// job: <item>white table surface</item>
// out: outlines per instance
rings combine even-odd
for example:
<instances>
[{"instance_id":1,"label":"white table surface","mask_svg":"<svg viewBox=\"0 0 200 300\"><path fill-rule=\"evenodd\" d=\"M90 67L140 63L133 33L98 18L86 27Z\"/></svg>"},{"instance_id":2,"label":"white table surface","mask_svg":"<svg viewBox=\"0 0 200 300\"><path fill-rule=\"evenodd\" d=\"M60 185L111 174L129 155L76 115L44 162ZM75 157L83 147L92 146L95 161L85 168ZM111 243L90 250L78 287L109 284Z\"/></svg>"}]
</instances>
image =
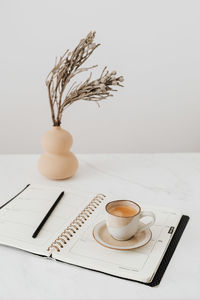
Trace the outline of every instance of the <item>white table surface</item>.
<instances>
[{"instance_id":1,"label":"white table surface","mask_svg":"<svg viewBox=\"0 0 200 300\"><path fill-rule=\"evenodd\" d=\"M37 170L38 155L0 155L0 177L1 181L0 198L0 204L8 200L15 192L18 186L22 186L28 183L37 183L51 185L68 185L85 191L109 193L121 197L134 200L142 204L147 203L179 208L191 218L164 276L159 287L152 288L133 282L117 278L50 260L8 247L0 246L0 300L29 299L122 299L200 299L200 173L200 154L106 154L78 155L80 164L78 172L73 178L61 182L49 180L41 176Z\"/></svg>"}]
</instances>

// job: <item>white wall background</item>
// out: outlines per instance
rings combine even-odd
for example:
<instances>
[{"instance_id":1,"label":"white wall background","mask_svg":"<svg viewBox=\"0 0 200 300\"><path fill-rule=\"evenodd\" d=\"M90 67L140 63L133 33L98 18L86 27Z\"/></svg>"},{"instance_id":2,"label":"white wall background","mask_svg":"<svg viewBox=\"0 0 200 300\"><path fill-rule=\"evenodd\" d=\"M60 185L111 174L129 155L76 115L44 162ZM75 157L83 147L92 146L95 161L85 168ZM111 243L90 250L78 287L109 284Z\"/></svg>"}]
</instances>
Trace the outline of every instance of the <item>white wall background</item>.
<instances>
[{"instance_id":1,"label":"white wall background","mask_svg":"<svg viewBox=\"0 0 200 300\"><path fill-rule=\"evenodd\" d=\"M99 64L99 73L104 66L108 64L110 70L116 70L125 77L125 88L121 89L114 97L102 102L100 109L95 103L80 102L71 106L65 113L62 126L71 132L74 138L73 151L78 153L101 152L173 152L200 151L200 32L200 1L186 1L168 0L164 1L124 0L86 0L82 1L50 0L19 1L0 0L0 153L41 153L40 138L43 133L51 127L51 122L46 87L44 82L47 74L53 66L55 57L62 54L66 48L74 48L79 40L91 30L97 30L96 41L102 43L86 65Z\"/></svg>"}]
</instances>

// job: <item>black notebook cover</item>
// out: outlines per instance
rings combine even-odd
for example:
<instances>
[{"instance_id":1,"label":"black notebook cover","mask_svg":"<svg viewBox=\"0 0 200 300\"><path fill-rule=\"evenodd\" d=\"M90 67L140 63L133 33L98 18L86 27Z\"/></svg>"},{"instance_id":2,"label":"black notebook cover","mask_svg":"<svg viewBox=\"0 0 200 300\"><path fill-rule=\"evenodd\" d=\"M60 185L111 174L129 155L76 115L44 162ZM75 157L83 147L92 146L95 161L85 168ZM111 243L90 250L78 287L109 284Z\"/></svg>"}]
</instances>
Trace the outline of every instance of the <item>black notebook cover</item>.
<instances>
[{"instance_id":1,"label":"black notebook cover","mask_svg":"<svg viewBox=\"0 0 200 300\"><path fill-rule=\"evenodd\" d=\"M189 220L189 217L185 215L183 215L178 225L170 243L163 258L157 271L151 283L143 283L146 285L153 287L159 285L161 280L170 261L177 246L182 235Z\"/></svg>"}]
</instances>

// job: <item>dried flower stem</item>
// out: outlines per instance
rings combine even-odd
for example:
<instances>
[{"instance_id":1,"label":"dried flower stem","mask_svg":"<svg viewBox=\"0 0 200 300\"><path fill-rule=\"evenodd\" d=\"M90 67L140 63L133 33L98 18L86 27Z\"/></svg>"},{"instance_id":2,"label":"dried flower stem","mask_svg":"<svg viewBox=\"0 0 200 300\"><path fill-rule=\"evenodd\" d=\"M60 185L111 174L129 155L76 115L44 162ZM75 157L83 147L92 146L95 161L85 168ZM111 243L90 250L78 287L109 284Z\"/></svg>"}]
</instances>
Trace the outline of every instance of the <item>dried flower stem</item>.
<instances>
[{"instance_id":1,"label":"dried flower stem","mask_svg":"<svg viewBox=\"0 0 200 300\"><path fill-rule=\"evenodd\" d=\"M50 72L48 76L47 75L46 83L48 90L48 94L53 124L53 126L60 126L63 112L66 107L79 100L94 101L99 105L98 101L105 99L108 97L113 96L110 91L117 91L111 87L114 86L122 86L121 84L124 80L122 76L116 77L116 71L111 72L107 71L106 66L103 70L100 77L98 79L91 81L92 73L91 73L87 80L79 84L73 83L71 87L65 96L64 94L66 87L73 77L78 74L89 70L93 68L97 67L97 65L90 67L81 67L84 62L88 59L93 52L100 44L96 44L93 42L95 37L95 32L91 32L85 37L87 38L81 40L76 48L70 53L68 49L60 58L57 63L57 58L54 67Z\"/></svg>"}]
</instances>

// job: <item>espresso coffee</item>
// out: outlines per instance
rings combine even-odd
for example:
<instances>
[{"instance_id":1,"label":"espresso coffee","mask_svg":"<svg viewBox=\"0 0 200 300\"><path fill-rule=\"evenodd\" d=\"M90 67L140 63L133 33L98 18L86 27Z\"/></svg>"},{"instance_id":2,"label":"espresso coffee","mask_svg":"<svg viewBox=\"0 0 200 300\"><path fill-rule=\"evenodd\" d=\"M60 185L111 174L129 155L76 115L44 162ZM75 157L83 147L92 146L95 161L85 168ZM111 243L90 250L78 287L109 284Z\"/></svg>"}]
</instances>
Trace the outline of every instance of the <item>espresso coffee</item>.
<instances>
[{"instance_id":1,"label":"espresso coffee","mask_svg":"<svg viewBox=\"0 0 200 300\"><path fill-rule=\"evenodd\" d=\"M141 210L140 206L136 203L130 200L115 200L106 204L105 208L106 212L106 223L107 229L110 235L115 239L120 241L124 241L129 239L139 232L145 230L154 224L156 218L153 212L148 211L146 212ZM153 220L147 223L143 223L139 221L145 217L149 217Z\"/></svg>"},{"instance_id":2,"label":"espresso coffee","mask_svg":"<svg viewBox=\"0 0 200 300\"><path fill-rule=\"evenodd\" d=\"M136 215L137 214L137 210L130 206L120 205L119 206L115 206L110 208L109 210L109 214L110 213L116 216L121 217L131 217Z\"/></svg>"}]
</instances>

